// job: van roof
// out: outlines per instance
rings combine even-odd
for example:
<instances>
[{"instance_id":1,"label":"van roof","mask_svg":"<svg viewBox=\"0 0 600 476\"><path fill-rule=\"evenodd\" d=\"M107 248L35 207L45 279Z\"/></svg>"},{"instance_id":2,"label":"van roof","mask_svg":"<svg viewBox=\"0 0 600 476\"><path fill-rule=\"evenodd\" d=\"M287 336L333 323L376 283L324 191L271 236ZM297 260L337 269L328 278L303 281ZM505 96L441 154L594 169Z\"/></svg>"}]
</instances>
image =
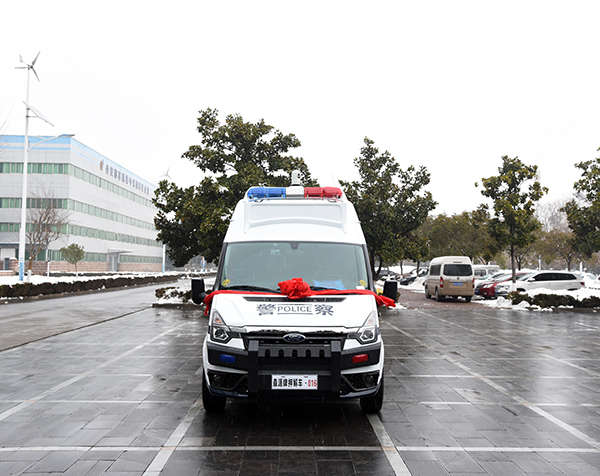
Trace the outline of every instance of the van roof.
<instances>
[{"instance_id":1,"label":"van roof","mask_svg":"<svg viewBox=\"0 0 600 476\"><path fill-rule=\"evenodd\" d=\"M432 259L429 265L433 264L442 263L467 263L471 264L471 261L469 257L463 256L443 256L441 257L437 257Z\"/></svg>"},{"instance_id":2,"label":"van roof","mask_svg":"<svg viewBox=\"0 0 600 476\"><path fill-rule=\"evenodd\" d=\"M333 242L364 244L365 240L355 209L339 188L335 187L297 187L280 188L281 193L269 187L252 187L238 203L235 209L224 242L271 241L298 241Z\"/></svg>"}]
</instances>

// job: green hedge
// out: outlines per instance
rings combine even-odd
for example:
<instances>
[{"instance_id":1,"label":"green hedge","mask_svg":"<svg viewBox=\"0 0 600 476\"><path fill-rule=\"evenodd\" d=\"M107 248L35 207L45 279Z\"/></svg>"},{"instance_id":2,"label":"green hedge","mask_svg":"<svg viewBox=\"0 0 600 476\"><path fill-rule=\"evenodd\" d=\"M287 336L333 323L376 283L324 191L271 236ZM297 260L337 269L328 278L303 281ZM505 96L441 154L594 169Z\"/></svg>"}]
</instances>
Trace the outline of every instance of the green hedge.
<instances>
[{"instance_id":1,"label":"green hedge","mask_svg":"<svg viewBox=\"0 0 600 476\"><path fill-rule=\"evenodd\" d=\"M177 276L168 275L164 276L157 276L102 278L84 281L64 282L32 284L33 283L21 283L13 285L0 285L0 298L13 298L28 297L44 295L53 295L101 289L121 288L123 287L165 283L177 280Z\"/></svg>"},{"instance_id":2,"label":"green hedge","mask_svg":"<svg viewBox=\"0 0 600 476\"><path fill-rule=\"evenodd\" d=\"M533 296L516 292L508 294L508 298L516 305L524 301L533 306L537 306L544 308L560 307L561 306L577 308L585 308L589 309L594 308L600 308L600 297L593 296L580 300L568 295L540 294Z\"/></svg>"}]
</instances>

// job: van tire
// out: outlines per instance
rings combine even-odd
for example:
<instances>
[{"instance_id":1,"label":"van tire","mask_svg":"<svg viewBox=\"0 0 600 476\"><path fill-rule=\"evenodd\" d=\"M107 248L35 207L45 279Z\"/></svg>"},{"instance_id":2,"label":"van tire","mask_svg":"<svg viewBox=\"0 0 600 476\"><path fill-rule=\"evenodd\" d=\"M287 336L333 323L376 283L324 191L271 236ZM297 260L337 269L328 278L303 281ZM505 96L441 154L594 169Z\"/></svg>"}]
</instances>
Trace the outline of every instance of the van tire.
<instances>
[{"instance_id":1,"label":"van tire","mask_svg":"<svg viewBox=\"0 0 600 476\"><path fill-rule=\"evenodd\" d=\"M432 298L431 297L431 295L428 290L428 288L425 284L424 294L425 292L425 297L428 299Z\"/></svg>"},{"instance_id":2,"label":"van tire","mask_svg":"<svg viewBox=\"0 0 600 476\"><path fill-rule=\"evenodd\" d=\"M445 300L445 298L439 294L439 290L440 289L436 288L435 293L435 297L436 301L441 302Z\"/></svg>"},{"instance_id":3,"label":"van tire","mask_svg":"<svg viewBox=\"0 0 600 476\"><path fill-rule=\"evenodd\" d=\"M210 414L217 414L223 412L226 404L226 397L212 395L209 390L206 382L206 378L203 374L202 387L202 400L205 411Z\"/></svg>"},{"instance_id":4,"label":"van tire","mask_svg":"<svg viewBox=\"0 0 600 476\"><path fill-rule=\"evenodd\" d=\"M465 300L467 303L471 302L472 298L472 296L467 296L466 295Z\"/></svg>"},{"instance_id":5,"label":"van tire","mask_svg":"<svg viewBox=\"0 0 600 476\"><path fill-rule=\"evenodd\" d=\"M375 395L371 397L360 398L360 404L361 408L364 413L377 413L381 410L383 402L384 392L384 380L383 376L382 376L379 388Z\"/></svg>"}]
</instances>

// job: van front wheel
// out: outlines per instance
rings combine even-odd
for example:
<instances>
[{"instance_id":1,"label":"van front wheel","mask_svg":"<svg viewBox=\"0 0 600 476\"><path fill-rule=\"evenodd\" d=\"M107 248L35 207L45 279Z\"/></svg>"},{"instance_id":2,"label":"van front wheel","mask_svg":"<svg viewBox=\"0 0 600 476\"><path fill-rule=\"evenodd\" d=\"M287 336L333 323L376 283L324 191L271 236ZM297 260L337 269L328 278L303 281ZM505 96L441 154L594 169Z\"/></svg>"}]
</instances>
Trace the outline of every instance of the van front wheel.
<instances>
[{"instance_id":1,"label":"van front wheel","mask_svg":"<svg viewBox=\"0 0 600 476\"><path fill-rule=\"evenodd\" d=\"M425 291L424 289L425 296L428 300L429 298L430 300L431 296L428 290L428 288L425 284Z\"/></svg>"},{"instance_id":2,"label":"van front wheel","mask_svg":"<svg viewBox=\"0 0 600 476\"><path fill-rule=\"evenodd\" d=\"M384 381L382 376L379 389L374 396L370 397L365 397L360 399L360 404L361 408L364 413L376 413L380 411L382 407L384 394Z\"/></svg>"},{"instance_id":3,"label":"van front wheel","mask_svg":"<svg viewBox=\"0 0 600 476\"><path fill-rule=\"evenodd\" d=\"M210 414L215 414L222 413L226 405L226 397L212 395L209 390L206 382L206 378L207 377L203 376L202 385L202 400L205 411Z\"/></svg>"}]
</instances>

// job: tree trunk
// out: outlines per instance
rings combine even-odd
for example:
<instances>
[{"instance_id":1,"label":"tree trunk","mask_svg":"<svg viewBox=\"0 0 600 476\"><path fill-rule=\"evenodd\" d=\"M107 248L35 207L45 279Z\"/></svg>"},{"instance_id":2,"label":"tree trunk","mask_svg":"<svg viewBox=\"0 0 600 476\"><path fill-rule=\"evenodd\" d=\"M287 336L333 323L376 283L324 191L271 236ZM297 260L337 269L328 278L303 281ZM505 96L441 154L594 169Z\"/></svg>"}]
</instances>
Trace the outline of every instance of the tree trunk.
<instances>
[{"instance_id":1,"label":"tree trunk","mask_svg":"<svg viewBox=\"0 0 600 476\"><path fill-rule=\"evenodd\" d=\"M511 245L510 248L511 260L512 280L513 284L516 283L516 278L515 259L515 254L514 245Z\"/></svg>"}]
</instances>

